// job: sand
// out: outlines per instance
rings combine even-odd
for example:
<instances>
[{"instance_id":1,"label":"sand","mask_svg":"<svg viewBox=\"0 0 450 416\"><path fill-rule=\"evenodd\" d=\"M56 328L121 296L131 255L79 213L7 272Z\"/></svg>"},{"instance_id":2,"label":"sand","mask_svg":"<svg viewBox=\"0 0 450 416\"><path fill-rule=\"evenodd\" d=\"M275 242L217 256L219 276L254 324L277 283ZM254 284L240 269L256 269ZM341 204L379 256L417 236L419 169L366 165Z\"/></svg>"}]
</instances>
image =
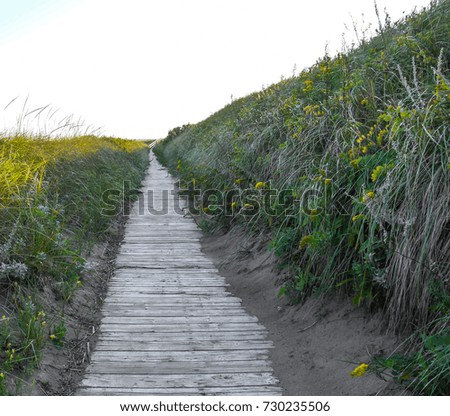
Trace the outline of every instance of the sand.
<instances>
[{"instance_id":1,"label":"sand","mask_svg":"<svg viewBox=\"0 0 450 416\"><path fill-rule=\"evenodd\" d=\"M260 238L251 240L240 230L236 228L226 234L205 235L202 242L204 252L213 259L221 274L227 277L231 292L242 299L248 312L257 316L266 327L275 346L272 352L272 358L275 374L280 380L284 395L368 395L403 394L395 386L372 373L367 373L359 378L352 378L349 373L359 364L370 361L372 355L390 353L398 342L395 336L386 333L386 327L381 316L370 314L364 309L353 306L350 299L345 297L338 297L322 299L314 298L309 300L302 305L290 305L285 297L277 299L277 293L285 278L277 266L277 261L272 252L268 251L268 242Z\"/></svg>"}]
</instances>

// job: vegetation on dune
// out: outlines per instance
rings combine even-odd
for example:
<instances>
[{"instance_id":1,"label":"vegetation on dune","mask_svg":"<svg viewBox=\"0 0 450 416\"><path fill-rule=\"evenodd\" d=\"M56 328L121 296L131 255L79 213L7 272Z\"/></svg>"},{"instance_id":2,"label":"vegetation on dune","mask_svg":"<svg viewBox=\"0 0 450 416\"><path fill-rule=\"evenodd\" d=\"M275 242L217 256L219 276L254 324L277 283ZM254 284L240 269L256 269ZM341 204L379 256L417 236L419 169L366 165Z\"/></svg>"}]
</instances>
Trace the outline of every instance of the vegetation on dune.
<instances>
[{"instance_id":1,"label":"vegetation on dune","mask_svg":"<svg viewBox=\"0 0 450 416\"><path fill-rule=\"evenodd\" d=\"M61 311L45 311L41 297L50 289L58 298L68 302L76 288L82 285L84 278L88 278L84 256L95 243L107 237L109 225L114 217L101 215L105 204L103 193L108 189L122 190L124 181L129 181L132 186L138 186L148 162L148 147L146 143L114 138L88 136L56 139L19 135L11 137L0 137L0 394L10 393L20 379L21 372L31 370L40 360L42 348L48 341L62 347L66 330ZM121 201L119 197L115 202L119 208Z\"/></svg>"},{"instance_id":2,"label":"vegetation on dune","mask_svg":"<svg viewBox=\"0 0 450 416\"><path fill-rule=\"evenodd\" d=\"M354 304L384 309L392 330L412 334L410 346L403 355L376 360L370 367L378 371L388 371L420 394L446 394L450 387L450 343L449 318L450 296L450 149L449 132L450 110L450 0L443 0L394 24L387 18L373 39L361 41L357 48L350 48L333 57L326 56L302 73L232 103L202 122L177 128L155 147L156 154L173 172L179 175L186 188L209 190L210 199L201 199L201 207L211 222L226 228L242 223L252 232L271 233L271 247L290 271L291 277L279 291L295 301L301 301L311 294L342 290L352 295Z\"/></svg>"}]
</instances>

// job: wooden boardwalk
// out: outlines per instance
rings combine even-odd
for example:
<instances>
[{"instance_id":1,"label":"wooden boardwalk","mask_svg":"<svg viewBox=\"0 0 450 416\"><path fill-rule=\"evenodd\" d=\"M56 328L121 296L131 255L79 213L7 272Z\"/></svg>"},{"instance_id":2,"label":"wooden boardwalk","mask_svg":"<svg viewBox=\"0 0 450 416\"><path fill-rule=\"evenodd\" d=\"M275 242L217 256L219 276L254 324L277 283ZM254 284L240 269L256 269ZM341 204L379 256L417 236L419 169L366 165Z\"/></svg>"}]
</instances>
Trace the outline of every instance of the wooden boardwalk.
<instances>
[{"instance_id":1,"label":"wooden boardwalk","mask_svg":"<svg viewBox=\"0 0 450 416\"><path fill-rule=\"evenodd\" d=\"M277 380L273 375L268 353L273 344L267 340L265 328L241 306L241 300L227 292L225 280L201 250L200 241L201 234L194 222L173 208L178 202L170 192L174 187L174 181L153 157L143 185L141 201L134 204L126 229L125 236L116 263L116 270L109 284L109 290L102 309L103 317L100 328L100 336L78 393L82 395L278 395L282 393ZM168 211L163 215L147 211L147 190L153 191L154 210L166 206Z\"/></svg>"}]
</instances>

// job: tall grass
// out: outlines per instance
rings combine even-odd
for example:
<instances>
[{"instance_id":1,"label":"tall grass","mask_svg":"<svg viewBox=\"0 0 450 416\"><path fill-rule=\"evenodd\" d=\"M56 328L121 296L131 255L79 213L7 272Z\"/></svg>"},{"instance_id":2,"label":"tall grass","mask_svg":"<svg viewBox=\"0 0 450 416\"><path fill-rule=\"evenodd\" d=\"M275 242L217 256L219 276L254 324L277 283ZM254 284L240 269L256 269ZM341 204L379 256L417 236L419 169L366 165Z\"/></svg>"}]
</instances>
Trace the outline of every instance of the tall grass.
<instances>
[{"instance_id":1,"label":"tall grass","mask_svg":"<svg viewBox=\"0 0 450 416\"><path fill-rule=\"evenodd\" d=\"M448 334L450 295L450 212L450 144L449 140L450 98L449 66L450 58L450 0L434 1L427 10L416 12L393 25L388 18L374 38L333 57L325 56L300 74L232 103L203 122L172 131L155 149L160 159L186 183L205 189L218 189L224 195L233 190L244 195L239 200L223 197L221 202L230 216L216 210L213 220L226 227L243 223L252 231L272 234L271 246L291 272L291 278L280 291L295 300L301 300L315 292L340 290L352 294L354 304L384 308L391 330L432 336ZM270 188L284 192L284 201L275 202L271 210L261 209L264 191ZM253 189L251 201L241 192L244 188ZM250 217L247 208L256 204L260 202ZM442 378L448 380L448 368ZM433 362L433 353L426 355Z\"/></svg>"},{"instance_id":2,"label":"tall grass","mask_svg":"<svg viewBox=\"0 0 450 416\"><path fill-rule=\"evenodd\" d=\"M39 361L42 347L49 339L60 344L65 333L63 322L54 321L61 311L52 317L41 305L40 299L50 290L58 298L67 303L86 275L84 256L95 243L107 238L109 225L114 217L102 215L102 210L105 206L102 193L109 189L123 190L124 181L130 182L132 186L138 186L148 162L148 147L146 143L114 138L87 136L54 139L16 134L0 138L0 393L11 392L13 381L20 371L31 367ZM119 210L122 198L116 201Z\"/></svg>"}]
</instances>

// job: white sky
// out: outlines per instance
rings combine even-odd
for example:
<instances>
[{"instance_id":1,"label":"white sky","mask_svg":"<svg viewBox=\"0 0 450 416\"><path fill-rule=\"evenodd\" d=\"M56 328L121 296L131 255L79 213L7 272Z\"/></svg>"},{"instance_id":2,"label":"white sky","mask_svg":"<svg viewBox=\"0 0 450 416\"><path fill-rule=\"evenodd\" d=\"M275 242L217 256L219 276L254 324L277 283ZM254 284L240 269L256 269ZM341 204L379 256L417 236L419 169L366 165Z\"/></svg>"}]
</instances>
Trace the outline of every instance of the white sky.
<instances>
[{"instance_id":1,"label":"white sky","mask_svg":"<svg viewBox=\"0 0 450 416\"><path fill-rule=\"evenodd\" d=\"M292 74L295 65L298 71L312 64L323 54L327 43L332 54L341 48L343 32L351 42L354 30L346 31L345 26L352 27L352 16L362 29L372 23L372 33L377 26L372 0L79 0L0 0L0 123L0 130L13 127L28 95L27 109L32 109L49 104L59 111L52 120L59 120L65 115L74 114L83 118L87 124L102 128L104 134L135 139L157 139L165 136L169 129L189 122L194 123L207 117L231 101L231 94L235 98L241 97ZM393 21L401 17L403 13L428 4L429 0L376 0L381 12L386 7ZM5 110L5 106L16 97L20 97Z\"/></svg>"}]
</instances>

